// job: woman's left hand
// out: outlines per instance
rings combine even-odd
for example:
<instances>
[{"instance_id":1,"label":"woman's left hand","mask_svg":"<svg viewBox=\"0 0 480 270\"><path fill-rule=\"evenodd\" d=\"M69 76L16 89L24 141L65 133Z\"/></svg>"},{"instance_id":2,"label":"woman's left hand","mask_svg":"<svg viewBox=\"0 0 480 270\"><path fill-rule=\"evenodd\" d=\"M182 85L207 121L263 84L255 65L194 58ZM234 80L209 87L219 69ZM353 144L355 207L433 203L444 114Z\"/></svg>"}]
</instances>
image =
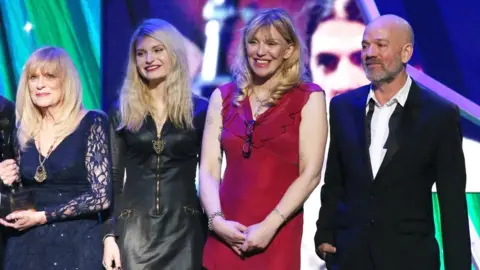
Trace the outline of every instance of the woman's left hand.
<instances>
[{"instance_id":1,"label":"woman's left hand","mask_svg":"<svg viewBox=\"0 0 480 270\"><path fill-rule=\"evenodd\" d=\"M265 249L270 243L275 235L277 230L276 226L274 226L265 222L261 222L248 227L246 234L246 238L241 248L241 252L247 253L253 251L260 251Z\"/></svg>"},{"instance_id":2,"label":"woman's left hand","mask_svg":"<svg viewBox=\"0 0 480 270\"><path fill-rule=\"evenodd\" d=\"M6 221L0 218L0 224L6 227L10 227L22 231L34 226L39 225L45 224L47 222L45 212L43 211L40 212L32 210L26 210L14 212L10 214L6 217Z\"/></svg>"}]
</instances>

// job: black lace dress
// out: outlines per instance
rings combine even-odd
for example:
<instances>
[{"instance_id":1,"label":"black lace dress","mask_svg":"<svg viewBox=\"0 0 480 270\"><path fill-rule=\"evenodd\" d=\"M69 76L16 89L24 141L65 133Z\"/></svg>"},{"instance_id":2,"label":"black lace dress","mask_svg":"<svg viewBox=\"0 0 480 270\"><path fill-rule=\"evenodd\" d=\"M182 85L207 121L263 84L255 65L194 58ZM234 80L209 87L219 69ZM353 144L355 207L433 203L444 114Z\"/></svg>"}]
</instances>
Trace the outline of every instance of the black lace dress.
<instances>
[{"instance_id":1,"label":"black lace dress","mask_svg":"<svg viewBox=\"0 0 480 270\"><path fill-rule=\"evenodd\" d=\"M34 174L39 163L38 158L39 153L33 142L29 142L28 147L17 159L20 164L20 171L24 187L34 190L37 211L45 211L48 221L45 225L37 226L23 232L9 229L4 264L4 269L12 270L46 269L77 270L90 270L103 269L102 264L103 248L101 230L101 212L110 201L110 158L108 144L108 126L106 117L102 112L89 111L84 117L75 131L64 139L53 151L44 164L48 175L46 180L42 183L37 183L34 179Z\"/></svg>"}]
</instances>

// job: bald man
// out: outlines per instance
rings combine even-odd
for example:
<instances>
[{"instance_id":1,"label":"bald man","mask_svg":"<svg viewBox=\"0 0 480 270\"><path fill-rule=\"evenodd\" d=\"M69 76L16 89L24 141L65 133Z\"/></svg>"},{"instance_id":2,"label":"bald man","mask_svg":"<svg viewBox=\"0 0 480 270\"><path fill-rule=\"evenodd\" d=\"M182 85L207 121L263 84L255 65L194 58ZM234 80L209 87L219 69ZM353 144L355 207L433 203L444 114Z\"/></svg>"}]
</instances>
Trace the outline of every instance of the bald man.
<instances>
[{"instance_id":1,"label":"bald man","mask_svg":"<svg viewBox=\"0 0 480 270\"><path fill-rule=\"evenodd\" d=\"M436 183L440 204L445 270L471 270L470 242L465 194L466 176L458 108L418 85L406 72L406 66L413 53L414 34L410 25L402 18L392 15L378 17L367 26L363 35L361 56L362 64L370 84L334 97L330 105L330 144L325 176L325 183L321 191L321 205L315 238L316 253L326 262L328 269L351 270L440 270L440 253L435 237L431 192L432 185Z\"/></svg>"}]
</instances>

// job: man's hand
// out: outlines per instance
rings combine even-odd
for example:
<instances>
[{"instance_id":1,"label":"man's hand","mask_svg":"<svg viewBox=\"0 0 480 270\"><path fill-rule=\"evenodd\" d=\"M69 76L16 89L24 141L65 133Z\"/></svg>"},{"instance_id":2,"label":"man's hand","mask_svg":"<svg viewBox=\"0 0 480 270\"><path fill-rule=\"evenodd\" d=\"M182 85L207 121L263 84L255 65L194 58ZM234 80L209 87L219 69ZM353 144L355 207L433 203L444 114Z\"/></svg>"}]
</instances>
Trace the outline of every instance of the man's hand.
<instances>
[{"instance_id":1,"label":"man's hand","mask_svg":"<svg viewBox=\"0 0 480 270\"><path fill-rule=\"evenodd\" d=\"M317 249L317 255L323 260L325 260L328 253L332 254L336 253L336 248L330 244L326 243L322 243Z\"/></svg>"}]
</instances>

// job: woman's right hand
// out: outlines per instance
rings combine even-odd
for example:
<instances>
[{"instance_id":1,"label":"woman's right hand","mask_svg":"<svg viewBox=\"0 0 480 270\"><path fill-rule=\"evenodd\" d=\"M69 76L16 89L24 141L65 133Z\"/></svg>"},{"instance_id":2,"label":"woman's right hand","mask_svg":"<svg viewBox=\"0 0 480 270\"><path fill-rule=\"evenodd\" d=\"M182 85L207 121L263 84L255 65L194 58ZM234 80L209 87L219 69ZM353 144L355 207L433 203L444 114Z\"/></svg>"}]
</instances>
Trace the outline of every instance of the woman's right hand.
<instances>
[{"instance_id":1,"label":"woman's right hand","mask_svg":"<svg viewBox=\"0 0 480 270\"><path fill-rule=\"evenodd\" d=\"M0 163L0 178L4 185L9 186L13 184L14 182L18 180L19 171L19 167L17 165L15 160L13 159L8 159L1 162Z\"/></svg>"},{"instance_id":2,"label":"woman's right hand","mask_svg":"<svg viewBox=\"0 0 480 270\"><path fill-rule=\"evenodd\" d=\"M247 227L237 222L229 220L226 220L219 216L216 216L212 222L213 231L221 238L240 256L242 255L241 248L246 237L245 232L247 231Z\"/></svg>"},{"instance_id":3,"label":"woman's right hand","mask_svg":"<svg viewBox=\"0 0 480 270\"><path fill-rule=\"evenodd\" d=\"M109 270L122 269L121 266L120 253L119 248L113 236L109 237L105 238L104 243L103 265L105 269ZM115 267L112 266L115 265Z\"/></svg>"}]
</instances>

